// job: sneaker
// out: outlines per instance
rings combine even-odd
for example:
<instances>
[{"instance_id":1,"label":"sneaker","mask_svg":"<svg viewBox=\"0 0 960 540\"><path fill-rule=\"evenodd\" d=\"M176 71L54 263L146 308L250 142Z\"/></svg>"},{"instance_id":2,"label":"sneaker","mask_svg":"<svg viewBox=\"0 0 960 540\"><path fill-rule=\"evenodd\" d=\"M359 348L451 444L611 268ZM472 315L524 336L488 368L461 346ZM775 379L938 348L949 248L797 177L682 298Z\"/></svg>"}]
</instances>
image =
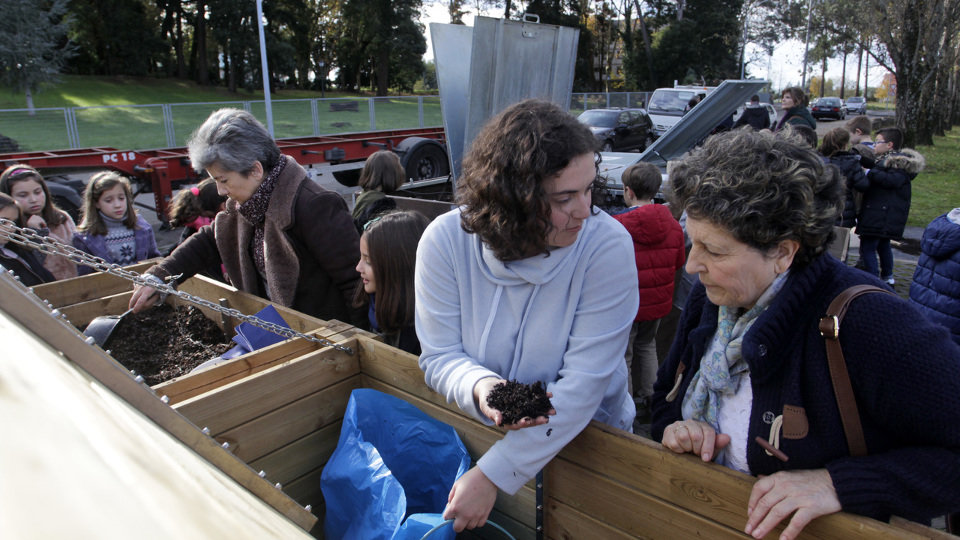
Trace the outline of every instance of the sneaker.
<instances>
[{"instance_id":1,"label":"sneaker","mask_svg":"<svg viewBox=\"0 0 960 540\"><path fill-rule=\"evenodd\" d=\"M894 286L895 284L895 280L893 277L889 277L887 278L883 278L882 280L887 284L891 286Z\"/></svg>"}]
</instances>

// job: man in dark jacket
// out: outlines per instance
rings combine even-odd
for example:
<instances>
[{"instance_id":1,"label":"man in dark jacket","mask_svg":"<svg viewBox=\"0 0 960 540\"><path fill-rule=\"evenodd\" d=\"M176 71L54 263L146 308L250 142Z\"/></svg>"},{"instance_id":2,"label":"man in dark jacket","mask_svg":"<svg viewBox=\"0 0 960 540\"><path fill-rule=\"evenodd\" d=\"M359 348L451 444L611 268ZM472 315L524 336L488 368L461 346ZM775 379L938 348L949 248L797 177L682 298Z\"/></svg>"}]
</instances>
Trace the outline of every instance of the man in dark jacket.
<instances>
[{"instance_id":1,"label":"man in dark jacket","mask_svg":"<svg viewBox=\"0 0 960 540\"><path fill-rule=\"evenodd\" d=\"M766 129L770 127L770 119L767 110L759 104L759 95L753 95L748 106L744 110L739 120L734 124L734 129L744 125L749 125L755 130Z\"/></svg>"}]
</instances>

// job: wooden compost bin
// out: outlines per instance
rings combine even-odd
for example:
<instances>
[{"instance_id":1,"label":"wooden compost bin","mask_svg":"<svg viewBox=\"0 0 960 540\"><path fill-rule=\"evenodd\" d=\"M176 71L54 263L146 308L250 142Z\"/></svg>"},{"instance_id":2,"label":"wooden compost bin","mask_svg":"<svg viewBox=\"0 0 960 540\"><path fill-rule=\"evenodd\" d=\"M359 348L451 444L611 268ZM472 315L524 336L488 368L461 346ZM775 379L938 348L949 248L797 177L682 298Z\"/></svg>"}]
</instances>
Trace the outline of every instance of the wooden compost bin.
<instances>
[{"instance_id":1,"label":"wooden compost bin","mask_svg":"<svg viewBox=\"0 0 960 540\"><path fill-rule=\"evenodd\" d=\"M456 429L474 461L504 435L501 431L473 420L426 386L415 356L386 345L368 333L335 321L323 321L278 308L290 325L300 331L313 331L353 350L352 354L301 339L289 340L249 354L209 370L191 374L153 387L159 393L168 396L173 409L197 427L206 427L217 443L228 443L232 454L256 471L263 471L268 482L281 484L283 492L301 506L308 505L320 520L310 532L322 537L323 500L320 485L321 470L335 448L350 391L359 387L375 389L401 398ZM551 462L544 471L543 534L545 538L745 538L746 505L754 478L686 455L677 455L649 440L594 422ZM110 276L96 275L34 288L40 296L69 302L59 307L74 323L87 316L124 311L130 286L114 284ZM848 539L867 538L956 538L940 531L896 519L892 525L844 513L819 518L805 528L802 538ZM536 491L533 480L512 497L500 493L491 518L520 539L536 539ZM255 313L267 302L205 278L192 278L180 288L208 299L223 298L245 313ZM489 538L503 537L496 531L489 531Z\"/></svg>"}]
</instances>

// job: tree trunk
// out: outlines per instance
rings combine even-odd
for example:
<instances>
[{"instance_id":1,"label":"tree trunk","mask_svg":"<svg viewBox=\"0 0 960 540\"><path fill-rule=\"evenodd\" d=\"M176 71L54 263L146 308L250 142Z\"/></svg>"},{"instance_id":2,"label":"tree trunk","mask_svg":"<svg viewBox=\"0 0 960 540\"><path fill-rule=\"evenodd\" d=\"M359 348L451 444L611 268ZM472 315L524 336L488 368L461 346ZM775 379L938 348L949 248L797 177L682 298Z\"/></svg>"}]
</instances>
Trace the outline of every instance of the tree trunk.
<instances>
[{"instance_id":1,"label":"tree trunk","mask_svg":"<svg viewBox=\"0 0 960 540\"><path fill-rule=\"evenodd\" d=\"M512 6L512 1L510 0L506 0L504 3L504 14L503 18L505 19L509 19L511 14Z\"/></svg>"},{"instance_id":2,"label":"tree trunk","mask_svg":"<svg viewBox=\"0 0 960 540\"><path fill-rule=\"evenodd\" d=\"M863 61L863 49L862 44L859 48L857 69L855 91L855 95L860 97L860 84L861 68Z\"/></svg>"},{"instance_id":3,"label":"tree trunk","mask_svg":"<svg viewBox=\"0 0 960 540\"><path fill-rule=\"evenodd\" d=\"M176 24L175 51L177 66L177 77L181 79L186 78L186 68L183 51L183 11L181 2L177 0L176 13Z\"/></svg>"},{"instance_id":4,"label":"tree trunk","mask_svg":"<svg viewBox=\"0 0 960 540\"><path fill-rule=\"evenodd\" d=\"M823 98L825 94L826 78L827 57L824 55L821 66L821 82L820 86L819 97Z\"/></svg>"},{"instance_id":5,"label":"tree trunk","mask_svg":"<svg viewBox=\"0 0 960 540\"><path fill-rule=\"evenodd\" d=\"M237 60L233 51L230 51L227 56L227 62L228 86L228 90L234 94L237 90L237 81L236 64ZM227 46L228 52L231 48L230 41L229 40Z\"/></svg>"},{"instance_id":6,"label":"tree trunk","mask_svg":"<svg viewBox=\"0 0 960 540\"><path fill-rule=\"evenodd\" d=\"M654 68L652 49L648 28L647 27L643 15L640 2L636 0L635 5L637 12L637 19L640 25L641 36L643 41L647 66L649 79L652 83L657 80Z\"/></svg>"},{"instance_id":7,"label":"tree trunk","mask_svg":"<svg viewBox=\"0 0 960 540\"><path fill-rule=\"evenodd\" d=\"M842 57L842 67L840 89L840 94L839 96L842 101L845 97L845 80L846 74L847 58L848 54L847 52L843 52ZM846 50L846 43L844 45L844 51Z\"/></svg>"},{"instance_id":8,"label":"tree trunk","mask_svg":"<svg viewBox=\"0 0 960 540\"><path fill-rule=\"evenodd\" d=\"M196 68L196 80L198 84L205 86L209 84L209 68L207 55L206 22L205 10L206 6L204 0L197 0L197 22L195 26L195 34L194 39L197 53Z\"/></svg>"},{"instance_id":9,"label":"tree trunk","mask_svg":"<svg viewBox=\"0 0 960 540\"><path fill-rule=\"evenodd\" d=\"M378 55L376 69L376 84L377 88L376 93L377 96L384 96L388 95L389 73L389 49L385 46L381 46Z\"/></svg>"}]
</instances>

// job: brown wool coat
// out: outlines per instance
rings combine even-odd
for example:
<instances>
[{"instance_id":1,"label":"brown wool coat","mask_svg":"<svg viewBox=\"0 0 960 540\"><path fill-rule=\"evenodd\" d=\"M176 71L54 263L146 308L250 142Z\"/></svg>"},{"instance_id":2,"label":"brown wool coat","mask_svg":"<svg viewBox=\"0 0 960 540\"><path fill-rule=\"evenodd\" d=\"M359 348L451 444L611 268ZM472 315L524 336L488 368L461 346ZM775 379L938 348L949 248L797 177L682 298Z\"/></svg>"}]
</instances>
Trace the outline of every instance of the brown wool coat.
<instances>
[{"instance_id":1,"label":"brown wool coat","mask_svg":"<svg viewBox=\"0 0 960 540\"><path fill-rule=\"evenodd\" d=\"M308 178L304 169L291 158L280 174L270 200L265 219L264 242L266 291L255 266L250 248L254 232L253 224L239 214L237 202L228 199L226 210L218 214L213 224L202 228L183 243L168 258L146 272L163 278L182 273L181 282L213 264L223 264L228 278L239 289L271 300L282 305L322 319L336 319L365 327L366 309L351 308L354 291L359 279L355 267L359 258L359 237L345 202L338 194L324 189Z\"/></svg>"}]
</instances>

